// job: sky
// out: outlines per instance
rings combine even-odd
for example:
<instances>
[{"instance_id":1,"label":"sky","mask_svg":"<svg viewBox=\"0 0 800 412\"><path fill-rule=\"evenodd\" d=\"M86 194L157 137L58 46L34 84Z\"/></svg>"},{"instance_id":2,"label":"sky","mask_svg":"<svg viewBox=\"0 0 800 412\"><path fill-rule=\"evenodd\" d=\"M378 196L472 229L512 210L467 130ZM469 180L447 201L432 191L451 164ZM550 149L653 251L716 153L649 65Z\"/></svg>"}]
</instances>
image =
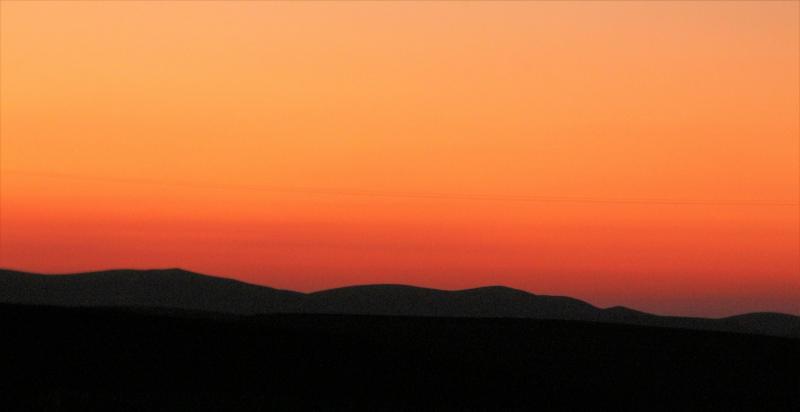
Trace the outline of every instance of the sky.
<instances>
[{"instance_id":1,"label":"sky","mask_svg":"<svg viewBox=\"0 0 800 412\"><path fill-rule=\"evenodd\" d=\"M398 283L452 289L501 284L541 294L570 295L600 306L622 305L663 314L721 316L750 311L800 311L800 2L329 2L32 2L3 0L0 4L0 267L55 274L101 269L178 267L281 288L308 291L362 283Z\"/></svg>"}]
</instances>

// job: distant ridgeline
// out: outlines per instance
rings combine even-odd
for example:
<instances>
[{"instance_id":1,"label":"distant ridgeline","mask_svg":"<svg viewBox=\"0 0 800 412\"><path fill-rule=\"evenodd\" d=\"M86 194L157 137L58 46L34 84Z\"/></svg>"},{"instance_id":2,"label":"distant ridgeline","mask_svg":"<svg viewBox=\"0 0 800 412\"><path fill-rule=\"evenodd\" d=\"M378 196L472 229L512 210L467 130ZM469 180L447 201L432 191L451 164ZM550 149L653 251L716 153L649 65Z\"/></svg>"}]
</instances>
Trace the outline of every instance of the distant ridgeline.
<instances>
[{"instance_id":1,"label":"distant ridgeline","mask_svg":"<svg viewBox=\"0 0 800 412\"><path fill-rule=\"evenodd\" d=\"M486 287L456 291L448 291L400 285L371 285L337 288L309 294L260 286L229 279L208 276L177 269L160 270L117 270L67 275L43 275L0 269L0 303L32 305L81 307L124 307L141 309L204 312L230 315L291 314L342 314L431 317L514 318L549 319L630 324L635 325L734 332L800 338L800 317L776 313L753 313L717 319L659 316L620 307L602 309L574 298L537 295L501 286Z\"/></svg>"}]
</instances>

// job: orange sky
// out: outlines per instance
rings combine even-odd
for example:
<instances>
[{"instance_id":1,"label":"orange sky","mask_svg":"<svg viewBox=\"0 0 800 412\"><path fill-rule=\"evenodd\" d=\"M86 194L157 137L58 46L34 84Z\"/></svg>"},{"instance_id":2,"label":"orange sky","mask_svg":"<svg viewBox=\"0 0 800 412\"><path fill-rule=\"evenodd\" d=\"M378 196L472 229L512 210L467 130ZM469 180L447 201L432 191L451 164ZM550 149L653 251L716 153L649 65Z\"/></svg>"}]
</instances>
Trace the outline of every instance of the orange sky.
<instances>
[{"instance_id":1,"label":"orange sky","mask_svg":"<svg viewBox=\"0 0 800 412\"><path fill-rule=\"evenodd\" d=\"M180 267L290 289L311 290L356 283L407 283L452 289L499 283L540 293L570 295L603 306L620 304L654 312L716 316L755 310L800 311L800 2L512 2L508 3L162 2L1 2L0 42L0 266L35 271L64 272L123 267Z\"/></svg>"}]
</instances>

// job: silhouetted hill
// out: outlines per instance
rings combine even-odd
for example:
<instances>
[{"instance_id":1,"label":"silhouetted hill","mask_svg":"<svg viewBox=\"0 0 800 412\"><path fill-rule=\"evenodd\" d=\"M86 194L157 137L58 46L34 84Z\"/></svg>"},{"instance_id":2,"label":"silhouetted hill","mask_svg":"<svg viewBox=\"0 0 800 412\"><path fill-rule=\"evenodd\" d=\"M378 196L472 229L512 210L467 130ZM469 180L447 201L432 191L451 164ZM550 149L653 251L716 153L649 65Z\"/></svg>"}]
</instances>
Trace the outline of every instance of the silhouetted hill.
<instances>
[{"instance_id":1,"label":"silhouetted hill","mask_svg":"<svg viewBox=\"0 0 800 412\"><path fill-rule=\"evenodd\" d=\"M751 313L724 318L717 321L725 325L728 330L753 330L768 335L779 336L800 337L800 323L797 316L778 313Z\"/></svg>"},{"instance_id":2,"label":"silhouetted hill","mask_svg":"<svg viewBox=\"0 0 800 412\"><path fill-rule=\"evenodd\" d=\"M41 307L0 304L0 324L4 350L0 352L0 408L4 411L102 410L107 411L237 410L386 411L519 411L542 410L630 411L800 411L800 347L797 340L765 336L577 321L494 318L447 318L309 314L205 317L196 312L142 312L136 309Z\"/></svg>"},{"instance_id":3,"label":"silhouetted hill","mask_svg":"<svg viewBox=\"0 0 800 412\"><path fill-rule=\"evenodd\" d=\"M418 316L459 317L512 317L568 319L585 319L597 311L595 307L575 299L560 297L540 296L505 287L488 287L456 291L447 291L398 285L368 285L333 289L309 294L303 304L304 312L311 313Z\"/></svg>"},{"instance_id":4,"label":"silhouetted hill","mask_svg":"<svg viewBox=\"0 0 800 412\"><path fill-rule=\"evenodd\" d=\"M11 303L60 306L160 308L245 315L282 313L381 315L404 316L559 319L666 327L751 333L800 338L800 317L773 313L755 313L720 319L658 316L622 307L602 309L582 301L567 297L537 295L506 287L496 286L454 291L441 290L401 285L367 285L338 288L307 294L254 285L230 279L218 278L177 269L160 270L117 270L69 275L41 275L0 269L0 303Z\"/></svg>"},{"instance_id":5,"label":"silhouetted hill","mask_svg":"<svg viewBox=\"0 0 800 412\"><path fill-rule=\"evenodd\" d=\"M254 285L234 280L202 275L179 269L159 270L115 270L67 275L43 275L4 270L0 270L0 302L45 305L69 306L108 307L116 306L135 307L168 308L242 314L295 312L304 294Z\"/></svg>"}]
</instances>

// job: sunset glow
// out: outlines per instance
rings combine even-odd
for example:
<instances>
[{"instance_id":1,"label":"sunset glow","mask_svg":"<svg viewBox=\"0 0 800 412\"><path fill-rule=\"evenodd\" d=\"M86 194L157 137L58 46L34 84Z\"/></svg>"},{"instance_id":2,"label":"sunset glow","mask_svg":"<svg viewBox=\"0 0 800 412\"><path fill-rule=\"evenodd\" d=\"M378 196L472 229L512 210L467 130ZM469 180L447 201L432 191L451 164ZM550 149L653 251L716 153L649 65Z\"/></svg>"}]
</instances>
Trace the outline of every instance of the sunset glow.
<instances>
[{"instance_id":1,"label":"sunset glow","mask_svg":"<svg viewBox=\"0 0 800 412\"><path fill-rule=\"evenodd\" d=\"M661 313L719 316L750 311L800 312L800 2L710 2L133 2L1 1L0 40L0 267L51 273L113 268L179 267L276 287L307 291L359 283L400 283L451 289L501 284L543 294L570 295L600 306L621 305Z\"/></svg>"}]
</instances>

